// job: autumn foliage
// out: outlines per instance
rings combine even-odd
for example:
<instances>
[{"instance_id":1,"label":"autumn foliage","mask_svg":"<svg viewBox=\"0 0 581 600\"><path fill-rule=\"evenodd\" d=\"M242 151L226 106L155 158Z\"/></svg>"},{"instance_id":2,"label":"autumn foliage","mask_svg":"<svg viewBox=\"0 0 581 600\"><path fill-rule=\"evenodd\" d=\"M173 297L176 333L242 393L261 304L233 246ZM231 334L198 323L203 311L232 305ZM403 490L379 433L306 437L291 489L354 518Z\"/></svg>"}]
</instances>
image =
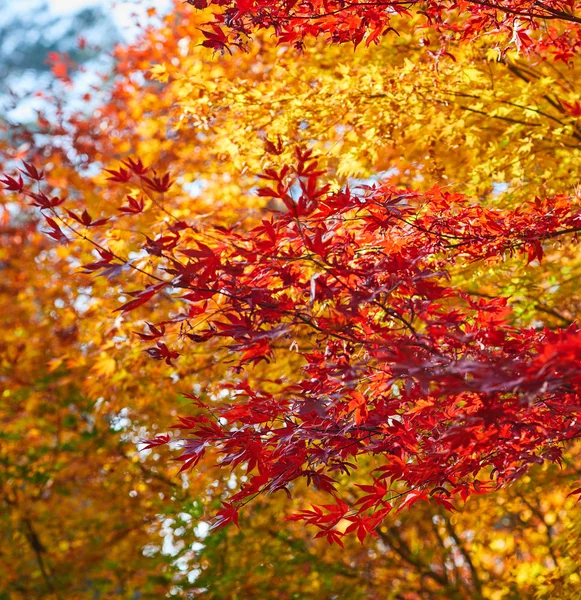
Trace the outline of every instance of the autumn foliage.
<instances>
[{"instance_id":1,"label":"autumn foliage","mask_svg":"<svg viewBox=\"0 0 581 600\"><path fill-rule=\"evenodd\" d=\"M318 181L323 173L309 151L297 150L295 164L267 170L259 177L270 185L259 189L258 195L280 201L282 212L245 231L240 225L199 227L173 217L155 237L146 236L142 250L151 257L149 273L103 246L94 234L90 239L100 259L82 266L85 273L111 277L126 268L139 270L149 281L145 288L126 292L132 298L115 310L125 313L137 310L163 292L187 303L137 336L151 345L144 352L171 366L181 353L165 342L176 335L197 344L214 342L228 351L232 370L240 375L260 361L274 362L295 351L305 362L299 371L251 387L242 376L238 383L224 382L218 393L234 401L215 408L192 397L202 410L199 415L182 417L176 427L187 432L181 457L182 469L194 468L208 450L218 455L221 467L245 465L250 478L219 512L218 524L237 519L238 505L257 494L285 490L299 477L336 498L336 503L294 516L319 527L331 542L342 535L335 527L345 518L362 539L376 528L397 503L400 508L428 498L452 510L451 496L485 492L491 485L477 479L486 467L498 486L523 474L531 464L561 460L561 443L581 435L576 419L580 331L574 326L559 332L511 326L506 298L478 299L450 284L446 265L477 261L498 262L506 254L524 254L524 264L543 259L543 242L578 233L581 212L574 197L554 197L504 212L480 207L461 195L434 188L422 193L381 185L365 185L332 192ZM5 182L28 196L44 212L48 236L61 243L110 224L111 217L94 219L88 212L58 211L64 199L25 189L20 179ZM365 492L351 507L336 496L334 472L350 475L365 455L375 456L370 483L358 486ZM155 194L165 194L173 185L168 174L154 175L139 161L129 159L119 171L109 170L109 181L127 185L134 177ZM128 196L128 204L118 208L125 218L143 211L143 204ZM25 162L27 178L39 182L44 175ZM170 442L169 434L147 441L146 449Z\"/></svg>"},{"instance_id":2,"label":"autumn foliage","mask_svg":"<svg viewBox=\"0 0 581 600\"><path fill-rule=\"evenodd\" d=\"M559 52L559 59L566 60L579 46L578 27L581 22L578 3L555 1L550 2L501 0L463 0L456 2L403 2L396 0L376 0L360 2L317 0L311 2L259 0L186 0L197 9L205 9L209 6L220 7L202 32L205 38L202 45L215 50L226 50L230 45L243 46L257 29L270 29L280 42L289 43L301 48L306 38L322 36L330 43L352 42L357 47L363 40L367 46L378 42L382 36L392 33L398 35L398 17L403 17L405 21L419 14L424 22L418 29L434 29L445 39L459 39L466 42L483 35L502 33L517 48L532 49L536 47L544 51L550 48ZM542 31L540 38L532 39L531 32Z\"/></svg>"},{"instance_id":3,"label":"autumn foliage","mask_svg":"<svg viewBox=\"0 0 581 600\"><path fill-rule=\"evenodd\" d=\"M245 559L237 555L230 566L219 557L229 540L267 533L271 550L314 564L319 583L276 592L321 597L345 584L354 568L358 579L345 597L448 598L573 597L579 558L567 541L581 526L578 518L581 332L577 323L581 197L579 187L579 17L575 4L506 1L496 3L190 2L148 30L135 45L117 50L117 78L97 114L65 111L59 94L48 101L60 109L31 128L14 125L4 143L2 258L10 277L2 301L10 307L12 289L19 294L2 342L8 440L4 501L11 509L11 527L23 533L38 568L38 589L57 598L62 588L80 598L95 588L114 593L195 594L214 599L273 592L251 567L245 584L238 575ZM110 517L120 529L107 540L70 540L63 553L88 549L84 564L95 564L89 583L67 582L63 565L41 540L54 534L45 522L70 478L88 479L85 506L98 506L98 484L124 489L104 495L116 506ZM178 544L174 563L149 540L181 518L180 534L195 540L193 521L205 514L211 526L207 540ZM121 544L112 567L91 560L91 553L129 540L139 554L125 588ZM42 420L29 441L37 451L25 465L17 455L25 420ZM368 563L391 590L387 597L357 572ZM387 571L361 548L393 553ZM477 535L471 507L477 507L490 530ZM199 555L199 573L190 579L183 573ZM355 562L346 564L334 546L347 547ZM271 528L273 513L287 517L280 529ZM158 556L148 573L147 554ZM47 506L29 513L20 506Z\"/></svg>"}]
</instances>

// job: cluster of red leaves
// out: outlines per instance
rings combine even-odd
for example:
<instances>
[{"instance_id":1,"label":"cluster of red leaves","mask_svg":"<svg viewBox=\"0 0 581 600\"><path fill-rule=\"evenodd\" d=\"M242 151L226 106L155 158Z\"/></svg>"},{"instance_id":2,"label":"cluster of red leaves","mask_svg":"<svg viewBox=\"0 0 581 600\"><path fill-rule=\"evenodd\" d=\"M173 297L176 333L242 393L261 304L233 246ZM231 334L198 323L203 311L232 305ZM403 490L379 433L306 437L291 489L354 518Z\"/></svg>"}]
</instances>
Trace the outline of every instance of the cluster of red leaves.
<instances>
[{"instance_id":1,"label":"cluster of red leaves","mask_svg":"<svg viewBox=\"0 0 581 600\"><path fill-rule=\"evenodd\" d=\"M210 30L202 31L205 37L204 46L222 51L231 46L241 46L256 28L272 28L279 41L301 47L305 38L322 36L331 43L351 42L357 45L364 41L366 45L378 42L381 37L393 29L392 22L395 16L411 17L416 12L427 19L427 25L441 32L446 31L458 34L464 39L470 39L484 33L505 32L519 50L534 44L527 31L539 29L540 23L557 23L574 26L570 33L559 35L560 43L575 47L579 42L578 30L581 19L578 15L579 3L574 0L549 0L542 2L535 0L455 0L451 2L384 0L359 1L343 0L277 0L186 0L197 9L206 9L209 5L219 8L209 25ZM555 38L554 32L545 36L549 41Z\"/></svg>"},{"instance_id":2,"label":"cluster of red leaves","mask_svg":"<svg viewBox=\"0 0 581 600\"><path fill-rule=\"evenodd\" d=\"M561 236L575 241L581 226L581 213L574 199L560 196L502 211L479 206L466 197L438 188L422 193L381 184L332 192L319 182L323 173L309 152L297 151L296 163L261 175L268 183L258 194L275 199L287 208L250 228L213 226L202 232L182 220L169 223L167 231L143 243L157 269L149 286L130 294L134 298L120 309L127 312L146 305L162 289L183 298L185 310L169 314L164 323L150 324L141 339L157 344L146 351L155 359L170 361L179 358L166 336L172 325L195 344L218 343L228 348L236 374L262 361L286 360L291 352L301 356L302 369L261 387L250 386L243 375L223 386L229 401L200 403L198 414L182 418L176 427L187 434L182 443L183 469L193 468L208 450L219 457L220 468L245 469L248 479L218 514L218 524L236 521L239 507L258 494L290 490L299 477L334 498L334 503L293 515L315 526L332 543L353 530L362 540L392 510L428 498L450 509L453 496L468 497L517 478L534 463L560 460L561 444L580 435L581 331L575 325L565 330L541 330L511 326L506 298L478 299L449 283L448 268L478 261L499 261L511 253L541 261L544 245ZM33 193L18 179L4 176L6 187L26 194L42 210L54 239L62 229L91 228L106 221L72 214L40 192ZM358 486L364 494L351 506L338 497L337 481L371 460L373 469L369 485ZM94 241L100 260L84 267L87 272L100 274L130 263ZM167 443L171 437L163 435L147 443L149 448ZM132 219L131 211L123 211L111 219ZM120 172L112 181L123 186L127 179ZM144 176L132 162L128 174ZM36 183L35 172L24 171ZM495 482L481 483L483 475ZM204 321L191 325L203 313Z\"/></svg>"}]
</instances>

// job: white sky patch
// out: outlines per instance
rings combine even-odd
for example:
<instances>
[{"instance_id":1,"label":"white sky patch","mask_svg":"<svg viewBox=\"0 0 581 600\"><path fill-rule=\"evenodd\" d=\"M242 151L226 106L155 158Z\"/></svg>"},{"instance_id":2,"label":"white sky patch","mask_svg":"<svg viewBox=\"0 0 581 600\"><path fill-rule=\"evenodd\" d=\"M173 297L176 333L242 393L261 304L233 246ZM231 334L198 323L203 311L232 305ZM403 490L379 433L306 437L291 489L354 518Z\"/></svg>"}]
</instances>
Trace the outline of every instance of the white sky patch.
<instances>
[{"instance_id":1,"label":"white sky patch","mask_svg":"<svg viewBox=\"0 0 581 600\"><path fill-rule=\"evenodd\" d=\"M168 12L172 4L171 0L44 0L50 11L55 16L69 16L86 8L102 6L118 26L126 41L132 41L140 31L136 24L136 20L144 21L148 8L155 7L159 16ZM10 3L10 10L15 14L32 13L43 5L43 0L20 0Z\"/></svg>"},{"instance_id":2,"label":"white sky patch","mask_svg":"<svg viewBox=\"0 0 581 600\"><path fill-rule=\"evenodd\" d=\"M99 0L74 0L74 2L70 0L48 0L48 3L51 10L55 15L62 15L77 12L83 8L100 4Z\"/></svg>"},{"instance_id":3,"label":"white sky patch","mask_svg":"<svg viewBox=\"0 0 581 600\"><path fill-rule=\"evenodd\" d=\"M99 29L99 24L88 30L78 29L78 37L83 37L91 44L101 45L99 35L114 23L118 31L118 40L123 44L130 44L135 41L143 30L141 26L153 21L146 12L150 8L155 8L158 16L162 16L170 11L173 5L173 0L0 0L0 20L25 17L43 11L49 22L51 18L57 21L51 25L51 39L59 40L59 29L64 33L70 25L76 14L85 9L100 8L110 20ZM33 92L44 89L50 79L47 73L39 74L35 71L24 71L17 77L11 77L9 84L10 89L23 96L29 93L29 97L7 113L9 118L17 123L35 120L35 110L41 110L45 105L42 99L32 96ZM99 84L100 80L99 74L111 70L110 47L105 42L104 51L93 60L84 64L84 72L79 71L74 73L77 97L70 95L68 105L72 110L84 106L80 98L85 91L89 91L91 84ZM0 93L0 107L3 101ZM96 34L97 42L93 41Z\"/></svg>"}]
</instances>

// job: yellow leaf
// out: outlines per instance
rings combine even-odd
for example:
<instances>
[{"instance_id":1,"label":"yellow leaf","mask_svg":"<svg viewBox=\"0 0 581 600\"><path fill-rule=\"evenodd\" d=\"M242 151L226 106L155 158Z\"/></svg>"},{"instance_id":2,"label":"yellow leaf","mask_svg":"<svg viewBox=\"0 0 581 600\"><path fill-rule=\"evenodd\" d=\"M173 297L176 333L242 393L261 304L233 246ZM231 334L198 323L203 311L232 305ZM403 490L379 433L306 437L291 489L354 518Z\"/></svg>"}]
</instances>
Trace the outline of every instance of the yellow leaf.
<instances>
[{"instance_id":1,"label":"yellow leaf","mask_svg":"<svg viewBox=\"0 0 581 600\"><path fill-rule=\"evenodd\" d=\"M153 66L150 70L152 75L152 79L162 82L167 82L169 78L169 74L167 72L166 66L161 64Z\"/></svg>"},{"instance_id":2,"label":"yellow leaf","mask_svg":"<svg viewBox=\"0 0 581 600\"><path fill-rule=\"evenodd\" d=\"M90 371L94 372L98 376L109 376L115 373L116 369L116 361L111 357L103 353L102 352Z\"/></svg>"}]
</instances>

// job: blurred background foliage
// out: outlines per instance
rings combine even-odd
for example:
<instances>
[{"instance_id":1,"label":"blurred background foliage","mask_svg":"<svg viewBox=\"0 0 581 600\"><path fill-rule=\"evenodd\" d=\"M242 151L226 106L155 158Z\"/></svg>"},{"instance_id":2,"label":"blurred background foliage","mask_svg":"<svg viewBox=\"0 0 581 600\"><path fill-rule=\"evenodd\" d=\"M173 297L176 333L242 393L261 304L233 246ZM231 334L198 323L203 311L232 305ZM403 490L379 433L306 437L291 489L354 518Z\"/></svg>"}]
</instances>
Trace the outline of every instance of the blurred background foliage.
<instances>
[{"instance_id":1,"label":"blurred background foliage","mask_svg":"<svg viewBox=\"0 0 581 600\"><path fill-rule=\"evenodd\" d=\"M41 74L49 71L48 56L50 52L67 53L74 62L80 64L94 58L101 52L108 52L116 42L120 41L121 35L115 23L102 6L87 6L79 10L65 15L52 12L47 2L24 2L15 7L15 3L8 0L1 0L0 5L0 77L11 85L18 79L27 74L37 77ZM93 47L89 49L79 48L79 37L83 38Z\"/></svg>"}]
</instances>

